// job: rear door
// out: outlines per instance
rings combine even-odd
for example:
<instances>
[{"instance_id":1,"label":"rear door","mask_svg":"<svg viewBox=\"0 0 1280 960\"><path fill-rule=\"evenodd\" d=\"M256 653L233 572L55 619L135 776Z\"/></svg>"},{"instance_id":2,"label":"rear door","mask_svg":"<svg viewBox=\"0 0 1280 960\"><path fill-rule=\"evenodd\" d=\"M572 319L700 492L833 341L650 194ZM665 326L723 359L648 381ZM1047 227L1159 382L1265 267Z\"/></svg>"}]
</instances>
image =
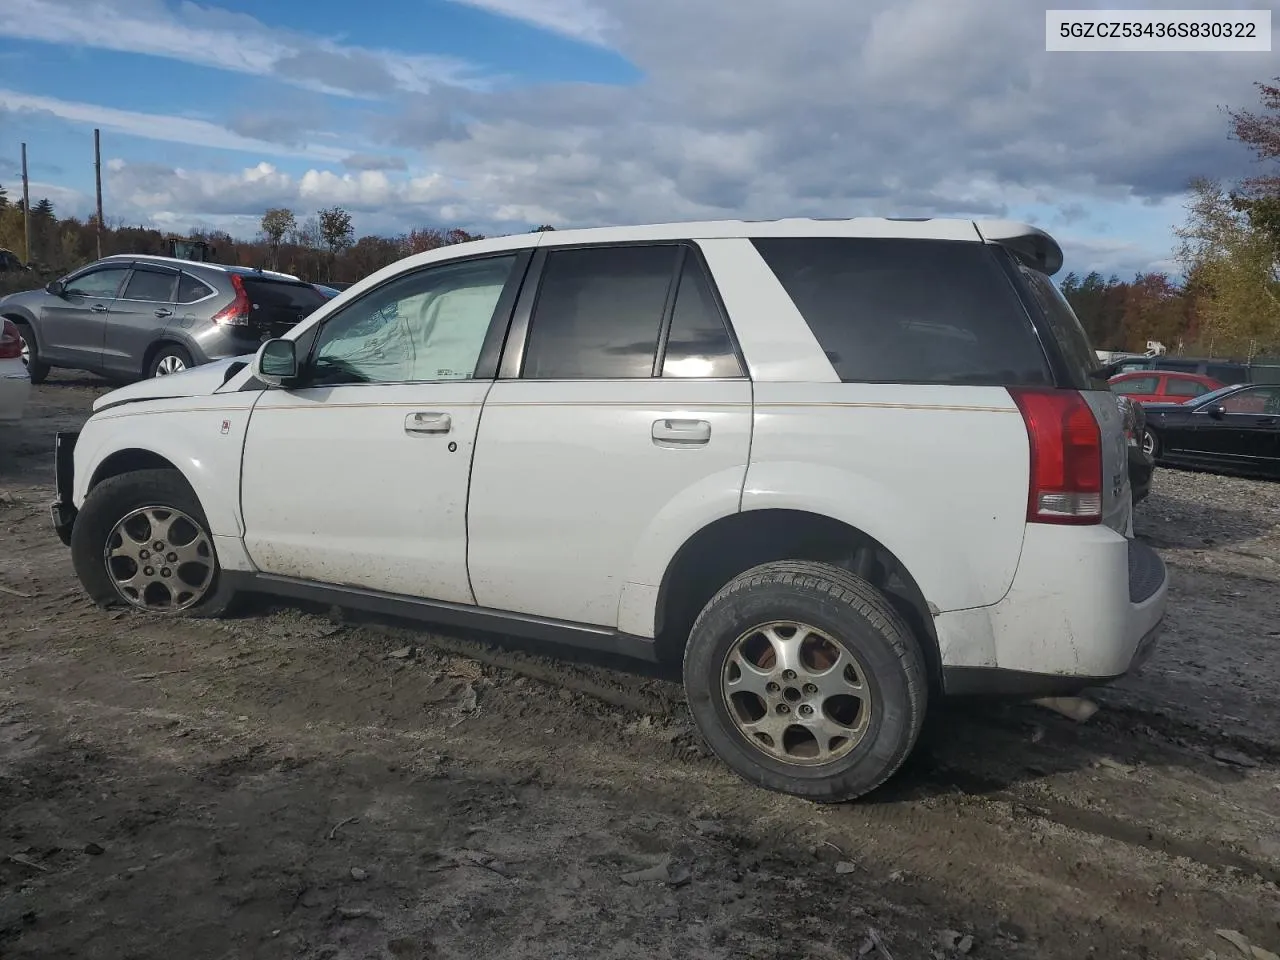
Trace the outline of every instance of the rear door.
<instances>
[{"instance_id":1,"label":"rear door","mask_svg":"<svg viewBox=\"0 0 1280 960\"><path fill-rule=\"evenodd\" d=\"M37 333L44 358L51 362L77 368L98 370L101 366L104 334L107 316L130 270L129 263L113 263L88 269L68 279L60 297L48 296L42 306Z\"/></svg>"},{"instance_id":2,"label":"rear door","mask_svg":"<svg viewBox=\"0 0 1280 960\"><path fill-rule=\"evenodd\" d=\"M691 535L712 516L736 513L748 464L752 423L752 388L732 344L699 254L691 245L676 243L545 249L536 254L504 354L502 376L491 389L482 414L468 501L469 570L479 606L602 627L617 627L627 596L648 595L657 586L628 582L638 556L659 525Z\"/></svg>"},{"instance_id":3,"label":"rear door","mask_svg":"<svg viewBox=\"0 0 1280 960\"><path fill-rule=\"evenodd\" d=\"M102 352L104 371L125 374L143 374L148 348L158 340L174 315L176 290L179 274L177 270L138 262L134 267L120 295L111 306L104 329Z\"/></svg>"}]
</instances>

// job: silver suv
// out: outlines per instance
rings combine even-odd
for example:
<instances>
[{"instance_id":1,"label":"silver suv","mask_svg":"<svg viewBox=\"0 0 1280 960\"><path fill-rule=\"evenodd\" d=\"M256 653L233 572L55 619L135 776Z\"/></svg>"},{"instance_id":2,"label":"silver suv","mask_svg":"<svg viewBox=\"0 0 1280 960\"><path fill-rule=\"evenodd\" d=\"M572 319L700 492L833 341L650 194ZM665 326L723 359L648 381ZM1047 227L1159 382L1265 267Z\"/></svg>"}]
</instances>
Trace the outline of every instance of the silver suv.
<instances>
[{"instance_id":1,"label":"silver suv","mask_svg":"<svg viewBox=\"0 0 1280 960\"><path fill-rule=\"evenodd\" d=\"M0 298L0 315L16 324L23 338L23 356L33 383L40 383L54 367L77 369L125 380L172 374L210 361L254 352L261 341L280 336L327 301L314 286L282 273L145 255L115 255L98 261L42 288Z\"/></svg>"}]
</instances>

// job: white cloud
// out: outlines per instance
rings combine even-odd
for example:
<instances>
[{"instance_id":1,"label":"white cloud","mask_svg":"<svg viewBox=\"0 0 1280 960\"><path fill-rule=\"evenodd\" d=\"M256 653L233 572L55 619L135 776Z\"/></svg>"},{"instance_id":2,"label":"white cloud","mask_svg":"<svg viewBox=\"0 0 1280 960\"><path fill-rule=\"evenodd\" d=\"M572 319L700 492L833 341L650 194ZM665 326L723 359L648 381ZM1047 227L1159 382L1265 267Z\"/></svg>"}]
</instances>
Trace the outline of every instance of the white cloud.
<instances>
[{"instance_id":1,"label":"white cloud","mask_svg":"<svg viewBox=\"0 0 1280 960\"><path fill-rule=\"evenodd\" d=\"M493 14L525 22L545 30L595 45L609 47L609 34L614 25L612 20L588 0L452 0Z\"/></svg>"},{"instance_id":2,"label":"white cloud","mask_svg":"<svg viewBox=\"0 0 1280 960\"><path fill-rule=\"evenodd\" d=\"M292 146L239 135L226 128L207 121L177 116L153 114L26 94L0 88L0 110L29 111L49 114L73 123L97 126L102 129L153 140L279 156L293 156L319 160L340 161L350 150L311 144Z\"/></svg>"},{"instance_id":3,"label":"white cloud","mask_svg":"<svg viewBox=\"0 0 1280 960\"><path fill-rule=\"evenodd\" d=\"M5 0L0 26L0 37L86 47L172 59L244 74L275 77L309 89L352 96L380 96L399 90L425 93L437 84L482 85L473 67L456 57L413 54L343 45L330 40L270 26L252 16L182 1L175 10L161 0Z\"/></svg>"}]
</instances>

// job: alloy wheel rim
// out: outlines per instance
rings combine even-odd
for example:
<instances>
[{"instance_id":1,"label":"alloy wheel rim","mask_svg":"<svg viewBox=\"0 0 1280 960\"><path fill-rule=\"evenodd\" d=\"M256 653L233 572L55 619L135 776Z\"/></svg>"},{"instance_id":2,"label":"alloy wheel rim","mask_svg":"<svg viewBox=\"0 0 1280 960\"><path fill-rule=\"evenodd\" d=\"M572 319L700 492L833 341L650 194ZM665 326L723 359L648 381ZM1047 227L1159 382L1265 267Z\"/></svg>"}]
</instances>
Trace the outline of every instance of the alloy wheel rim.
<instances>
[{"instance_id":1,"label":"alloy wheel rim","mask_svg":"<svg viewBox=\"0 0 1280 960\"><path fill-rule=\"evenodd\" d=\"M186 368L185 364L182 359L174 355L167 355L158 362L156 369L156 376L164 376L183 372Z\"/></svg>"},{"instance_id":2,"label":"alloy wheel rim","mask_svg":"<svg viewBox=\"0 0 1280 960\"><path fill-rule=\"evenodd\" d=\"M830 763L848 755L865 737L872 713L873 697L865 668L849 649L825 631L799 621L773 621L752 627L733 642L725 658L720 677L723 701L736 730L753 748L782 763L801 766L815 766Z\"/></svg>"},{"instance_id":3,"label":"alloy wheel rim","mask_svg":"<svg viewBox=\"0 0 1280 960\"><path fill-rule=\"evenodd\" d=\"M20 338L21 343L20 347L21 359L23 365L29 368L31 361L31 352L29 344L25 336Z\"/></svg>"},{"instance_id":4,"label":"alloy wheel rim","mask_svg":"<svg viewBox=\"0 0 1280 960\"><path fill-rule=\"evenodd\" d=\"M1155 443L1154 437L1149 430L1148 431L1144 431L1142 444L1144 453L1150 455L1154 453Z\"/></svg>"},{"instance_id":5,"label":"alloy wheel rim","mask_svg":"<svg viewBox=\"0 0 1280 960\"><path fill-rule=\"evenodd\" d=\"M106 571L119 596L132 607L152 613L173 613L187 609L200 602L209 593L216 571L216 560L210 539L200 524L182 511L162 506L147 506L132 511L115 524L107 538L104 554Z\"/></svg>"}]
</instances>

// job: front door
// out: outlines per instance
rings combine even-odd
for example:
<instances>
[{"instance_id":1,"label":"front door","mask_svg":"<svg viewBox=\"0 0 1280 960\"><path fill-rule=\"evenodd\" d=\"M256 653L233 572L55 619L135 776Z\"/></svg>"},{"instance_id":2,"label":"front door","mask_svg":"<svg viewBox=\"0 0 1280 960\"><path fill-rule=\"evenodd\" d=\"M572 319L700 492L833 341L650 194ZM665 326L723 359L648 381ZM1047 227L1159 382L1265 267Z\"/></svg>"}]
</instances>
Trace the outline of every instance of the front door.
<instances>
[{"instance_id":1,"label":"front door","mask_svg":"<svg viewBox=\"0 0 1280 960\"><path fill-rule=\"evenodd\" d=\"M428 267L376 287L322 322L298 388L265 390L251 413L243 458L241 493L247 553L263 573L439 601L474 603L466 566L466 497L478 421L494 371L482 369L496 335L500 344L525 255L509 254Z\"/></svg>"},{"instance_id":2,"label":"front door","mask_svg":"<svg viewBox=\"0 0 1280 960\"><path fill-rule=\"evenodd\" d=\"M1260 385L1236 393L1224 399L1221 404L1224 412L1217 421L1212 451L1224 461L1236 463L1243 467L1271 472L1280 469L1280 386Z\"/></svg>"},{"instance_id":3,"label":"front door","mask_svg":"<svg viewBox=\"0 0 1280 960\"><path fill-rule=\"evenodd\" d=\"M112 264L87 270L68 279L60 297L48 296L42 306L37 337L42 358L52 363L80 369L101 369L102 349L107 316L130 269L129 264Z\"/></svg>"},{"instance_id":4,"label":"front door","mask_svg":"<svg viewBox=\"0 0 1280 960\"><path fill-rule=\"evenodd\" d=\"M111 305L104 331L102 365L104 371L127 375L147 374L144 364L148 350L161 336L174 314L178 272L167 268L141 264L136 264L121 294Z\"/></svg>"},{"instance_id":5,"label":"front door","mask_svg":"<svg viewBox=\"0 0 1280 960\"><path fill-rule=\"evenodd\" d=\"M737 511L748 462L752 419L752 394L696 250L681 244L547 250L535 257L530 278L541 268L538 289L523 292L503 363L504 375L491 390L481 421L469 503L471 578L479 606L607 628L618 626L625 595L656 595L656 583L628 584L637 561L657 535L691 535L713 516ZM517 343L526 309L531 309L524 349Z\"/></svg>"}]
</instances>

